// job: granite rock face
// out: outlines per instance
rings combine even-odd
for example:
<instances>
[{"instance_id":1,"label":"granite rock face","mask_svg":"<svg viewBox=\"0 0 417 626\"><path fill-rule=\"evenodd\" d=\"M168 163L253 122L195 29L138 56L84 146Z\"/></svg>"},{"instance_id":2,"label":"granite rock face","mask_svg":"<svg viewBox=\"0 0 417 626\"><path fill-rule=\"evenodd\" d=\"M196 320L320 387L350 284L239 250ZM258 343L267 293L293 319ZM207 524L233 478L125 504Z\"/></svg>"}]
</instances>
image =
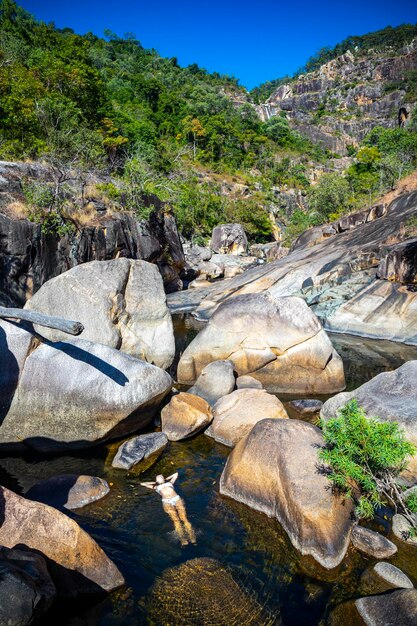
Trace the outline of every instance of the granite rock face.
<instances>
[{"instance_id":1,"label":"granite rock face","mask_svg":"<svg viewBox=\"0 0 417 626\"><path fill-rule=\"evenodd\" d=\"M94 261L80 265L46 282L32 298L26 303L25 308L46 314L79 321L84 325L83 339L102 344L115 348L166 369L172 363L175 353L175 343L171 316L166 305L166 298L160 273L155 265L140 260L118 259L110 261ZM68 336L59 331L38 327L38 333L52 341L65 341Z\"/></svg>"},{"instance_id":2,"label":"granite rock face","mask_svg":"<svg viewBox=\"0 0 417 626\"><path fill-rule=\"evenodd\" d=\"M5 184L0 187L0 302L7 306L21 306L47 281L80 264L94 260L103 261L123 257L148 261L156 264L161 272L167 293L181 288L180 276L185 264L185 258L174 217L164 209L164 204L155 196L144 196L143 205L157 207L147 221L137 221L132 213L125 212L108 215L97 207L97 216L92 226L83 226L71 233L62 236L42 233L40 225L25 219L16 219L1 209L13 200L22 198L22 179L37 180L50 180L51 172L42 164L18 162L14 163L1 161L0 166L0 175Z\"/></svg>"},{"instance_id":3,"label":"granite rock face","mask_svg":"<svg viewBox=\"0 0 417 626\"><path fill-rule=\"evenodd\" d=\"M318 470L318 448L324 444L321 431L313 425L293 419L266 419L257 423L245 438L238 443L229 456L220 481L220 493L239 501L271 517L275 517L282 525L294 546L304 555L310 554L323 566L330 569L336 567L342 560L348 547L350 539L352 505L333 494L327 477Z\"/></svg>"},{"instance_id":4,"label":"granite rock face","mask_svg":"<svg viewBox=\"0 0 417 626\"><path fill-rule=\"evenodd\" d=\"M210 244L210 248L215 252L220 253L238 255L246 253L248 246L247 237L241 224L222 224L217 226L213 230Z\"/></svg>"},{"instance_id":5,"label":"granite rock face","mask_svg":"<svg viewBox=\"0 0 417 626\"><path fill-rule=\"evenodd\" d=\"M313 393L331 393L344 388L345 384L342 362L317 318L302 300L294 297L274 298L267 292L237 296L228 300L218 307L206 326L183 352L178 367L178 381L187 384L193 383L208 363L226 358L232 362L239 376L248 374L260 381L266 390L276 392L308 394Z\"/></svg>"},{"instance_id":6,"label":"granite rock face","mask_svg":"<svg viewBox=\"0 0 417 626\"><path fill-rule=\"evenodd\" d=\"M379 278L389 280L395 282L407 284L413 284L417 283L417 239L412 239L388 248L382 258L378 270L377 274Z\"/></svg>"},{"instance_id":7,"label":"granite rock face","mask_svg":"<svg viewBox=\"0 0 417 626\"><path fill-rule=\"evenodd\" d=\"M40 342L32 333L21 326L2 321L0 325L1 370L0 385L0 447L19 449L25 446L42 451L50 451L71 448L84 448L109 439L125 435L146 426L151 420L160 403L172 387L172 379L164 370L107 346L78 339L55 343L47 341Z\"/></svg>"}]
</instances>

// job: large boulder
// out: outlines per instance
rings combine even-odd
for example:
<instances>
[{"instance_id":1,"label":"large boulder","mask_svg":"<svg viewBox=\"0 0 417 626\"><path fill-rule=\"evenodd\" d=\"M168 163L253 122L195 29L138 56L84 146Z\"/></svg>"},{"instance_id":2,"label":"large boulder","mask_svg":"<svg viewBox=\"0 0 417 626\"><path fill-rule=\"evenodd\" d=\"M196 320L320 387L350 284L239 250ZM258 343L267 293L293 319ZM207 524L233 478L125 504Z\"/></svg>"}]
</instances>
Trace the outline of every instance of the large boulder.
<instances>
[{"instance_id":1,"label":"large boulder","mask_svg":"<svg viewBox=\"0 0 417 626\"><path fill-rule=\"evenodd\" d=\"M361 577L361 592L365 595L381 593L395 589L411 589L415 587L406 574L401 570L390 563L382 561L364 571Z\"/></svg>"},{"instance_id":2,"label":"large boulder","mask_svg":"<svg viewBox=\"0 0 417 626\"><path fill-rule=\"evenodd\" d=\"M110 487L106 481L96 476L66 474L62 474L51 478L40 481L28 490L25 495L26 498L54 506L56 508L65 508L71 510L79 509L100 499L109 493Z\"/></svg>"},{"instance_id":3,"label":"large boulder","mask_svg":"<svg viewBox=\"0 0 417 626\"><path fill-rule=\"evenodd\" d=\"M334 349L319 321L302 299L295 297L273 298L268 292L236 296L222 303L213 314L207 325L184 351L178 366L178 379L181 383L192 384L209 362L225 359L231 360L239 376L249 374L260 381L266 390L276 392L307 394L316 393L333 393L344 389L345 383L342 360Z\"/></svg>"},{"instance_id":4,"label":"large boulder","mask_svg":"<svg viewBox=\"0 0 417 626\"><path fill-rule=\"evenodd\" d=\"M253 594L244 589L234 576L232 570L215 559L205 557L193 559L164 571L153 587L146 603L150 624L177 624L183 626L207 625L224 626L258 626L262 624L280 624L280 618L275 615L273 620L260 603L257 602Z\"/></svg>"},{"instance_id":5,"label":"large boulder","mask_svg":"<svg viewBox=\"0 0 417 626\"><path fill-rule=\"evenodd\" d=\"M352 503L333 494L327 476L319 468L318 449L324 444L321 431L311 424L297 420L277 419L267 419L257 423L246 437L239 442L230 454L220 480L220 493L239 501L278 520L286 531L293 545L304 555L311 555L325 568L335 568L342 560L350 542Z\"/></svg>"},{"instance_id":6,"label":"large boulder","mask_svg":"<svg viewBox=\"0 0 417 626\"><path fill-rule=\"evenodd\" d=\"M213 422L206 432L207 435L213 438L218 442L231 447L235 446L242 438L246 436L256 423L267 418L274 419L289 418L281 402L276 396L269 394L264 390L249 388L237 390L219 400L213 407Z\"/></svg>"},{"instance_id":7,"label":"large boulder","mask_svg":"<svg viewBox=\"0 0 417 626\"><path fill-rule=\"evenodd\" d=\"M241 224L222 224L215 227L212 232L210 247L212 250L218 253L239 255L247 253L248 244L245 232Z\"/></svg>"},{"instance_id":8,"label":"large boulder","mask_svg":"<svg viewBox=\"0 0 417 626\"><path fill-rule=\"evenodd\" d=\"M2 523L0 527L0 544L10 548L22 545L43 555L46 559L49 571L60 595L67 596L96 593L113 590L124 584L124 580L118 569L93 539L74 521L56 509L44 504L28 500L3 487L0 487L0 497L2 516Z\"/></svg>"},{"instance_id":9,"label":"large boulder","mask_svg":"<svg viewBox=\"0 0 417 626\"><path fill-rule=\"evenodd\" d=\"M221 398L231 393L235 386L235 380L233 363L227 359L210 363L203 369L193 387L188 390L189 393L199 396L205 400L212 406Z\"/></svg>"},{"instance_id":10,"label":"large boulder","mask_svg":"<svg viewBox=\"0 0 417 626\"><path fill-rule=\"evenodd\" d=\"M210 405L201 397L189 393L181 392L173 397L168 405L163 408L161 414L161 424L162 430L171 441L178 441L186 438L198 432L210 424L213 418Z\"/></svg>"},{"instance_id":11,"label":"large boulder","mask_svg":"<svg viewBox=\"0 0 417 626\"><path fill-rule=\"evenodd\" d=\"M45 283L33 297L26 303L25 308L51 315L80 321L84 326L83 339L103 344L115 348L166 369L172 363L175 353L175 344L171 316L168 310L161 276L156 266L144 261L121 258L109 261L94 261L77 266ZM39 326L38 333L52 341L61 341L68 337L61 332Z\"/></svg>"},{"instance_id":12,"label":"large boulder","mask_svg":"<svg viewBox=\"0 0 417 626\"><path fill-rule=\"evenodd\" d=\"M417 445L417 360L407 362L396 370L381 373L353 391L340 393L325 402L321 411L321 417L325 420L336 416L339 410L352 399L356 399L360 407L364 409L368 417L376 417L383 421L396 422L403 428L409 440ZM417 455L409 462L409 469L413 472L417 472Z\"/></svg>"},{"instance_id":13,"label":"large boulder","mask_svg":"<svg viewBox=\"0 0 417 626\"><path fill-rule=\"evenodd\" d=\"M46 451L69 447L84 448L105 440L125 435L147 425L151 420L161 401L171 389L172 381L168 373L157 367L104 345L82 340L78 338L56 343L34 341L31 333L23 328L7 322L0 322L0 348L1 360L0 395L0 445L19 448L24 444L37 450Z\"/></svg>"},{"instance_id":14,"label":"large boulder","mask_svg":"<svg viewBox=\"0 0 417 626\"><path fill-rule=\"evenodd\" d=\"M48 571L44 560L42 556L26 549L9 549L5 547L0 547L0 625L5 626L26 626L38 620L48 609L56 595L56 590Z\"/></svg>"}]
</instances>

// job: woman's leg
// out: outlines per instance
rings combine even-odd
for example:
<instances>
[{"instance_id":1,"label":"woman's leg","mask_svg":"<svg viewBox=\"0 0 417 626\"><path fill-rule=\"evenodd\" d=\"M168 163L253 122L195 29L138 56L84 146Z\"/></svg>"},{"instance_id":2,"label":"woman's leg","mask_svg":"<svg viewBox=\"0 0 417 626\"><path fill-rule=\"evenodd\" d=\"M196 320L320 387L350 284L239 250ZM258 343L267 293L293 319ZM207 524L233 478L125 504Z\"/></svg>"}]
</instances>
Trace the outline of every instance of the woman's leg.
<instances>
[{"instance_id":1,"label":"woman's leg","mask_svg":"<svg viewBox=\"0 0 417 626\"><path fill-rule=\"evenodd\" d=\"M163 508L170 518L173 523L176 532L179 538L182 545L188 545L188 540L187 533L185 532L180 520L178 513L175 506L170 504L163 503Z\"/></svg>"},{"instance_id":2,"label":"woman's leg","mask_svg":"<svg viewBox=\"0 0 417 626\"><path fill-rule=\"evenodd\" d=\"M191 524L188 519L184 502L182 497L175 505L179 519L183 523L188 535L189 539L192 543L196 543L196 538L194 530Z\"/></svg>"}]
</instances>

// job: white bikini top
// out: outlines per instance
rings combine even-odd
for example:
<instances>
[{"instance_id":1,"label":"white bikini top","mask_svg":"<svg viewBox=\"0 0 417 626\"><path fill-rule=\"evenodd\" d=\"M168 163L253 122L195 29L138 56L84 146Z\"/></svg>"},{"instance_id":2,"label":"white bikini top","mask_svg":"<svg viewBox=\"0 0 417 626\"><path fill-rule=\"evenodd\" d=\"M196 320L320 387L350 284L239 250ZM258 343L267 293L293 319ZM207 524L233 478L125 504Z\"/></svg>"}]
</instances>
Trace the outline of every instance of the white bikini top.
<instances>
[{"instance_id":1,"label":"white bikini top","mask_svg":"<svg viewBox=\"0 0 417 626\"><path fill-rule=\"evenodd\" d=\"M162 484L158 484L155 488L155 491L160 494L162 489L170 488L173 490L174 490L174 486L169 481Z\"/></svg>"}]
</instances>

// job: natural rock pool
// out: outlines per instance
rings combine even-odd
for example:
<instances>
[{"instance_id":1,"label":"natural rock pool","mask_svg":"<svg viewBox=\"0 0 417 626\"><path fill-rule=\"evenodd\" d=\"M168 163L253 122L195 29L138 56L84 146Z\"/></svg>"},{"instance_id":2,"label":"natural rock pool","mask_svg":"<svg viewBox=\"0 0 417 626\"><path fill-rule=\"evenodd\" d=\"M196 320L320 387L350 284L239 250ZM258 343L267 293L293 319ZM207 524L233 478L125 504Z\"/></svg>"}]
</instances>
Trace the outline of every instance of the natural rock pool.
<instances>
[{"instance_id":1,"label":"natural rock pool","mask_svg":"<svg viewBox=\"0 0 417 626\"><path fill-rule=\"evenodd\" d=\"M337 603L360 596L360 578L364 570L377 561L363 556L351 548L339 567L329 571L321 568L312 558L299 556L277 522L232 500L221 497L218 492L219 478L230 450L202 434L187 441L170 444L156 463L143 473L113 469L111 461L119 443L100 447L83 453L51 458L34 455L0 458L0 482L22 494L39 480L66 473L95 475L104 478L111 486L111 491L105 498L75 512L69 512L99 543L125 576L127 587L116 593L87 606L74 601L56 606L42 624L124 626L147 624L234 626L250 624L295 626L319 624ZM355 388L380 372L397 368L405 361L417 358L417 347L333 334L332 341L344 362L348 389ZM168 475L178 470L180 474L177 484L179 493L184 497L189 518L197 534L197 544L181 548L157 494L140 486L140 481L153 480L157 473ZM399 551L389 562L400 567L417 585L417 548L395 541ZM175 321L177 352L182 351L202 326L188 317L178 317ZM384 510L372 527L387 535L390 511ZM190 559L203 559L186 565ZM213 560L225 567L219 570Z\"/></svg>"}]
</instances>

